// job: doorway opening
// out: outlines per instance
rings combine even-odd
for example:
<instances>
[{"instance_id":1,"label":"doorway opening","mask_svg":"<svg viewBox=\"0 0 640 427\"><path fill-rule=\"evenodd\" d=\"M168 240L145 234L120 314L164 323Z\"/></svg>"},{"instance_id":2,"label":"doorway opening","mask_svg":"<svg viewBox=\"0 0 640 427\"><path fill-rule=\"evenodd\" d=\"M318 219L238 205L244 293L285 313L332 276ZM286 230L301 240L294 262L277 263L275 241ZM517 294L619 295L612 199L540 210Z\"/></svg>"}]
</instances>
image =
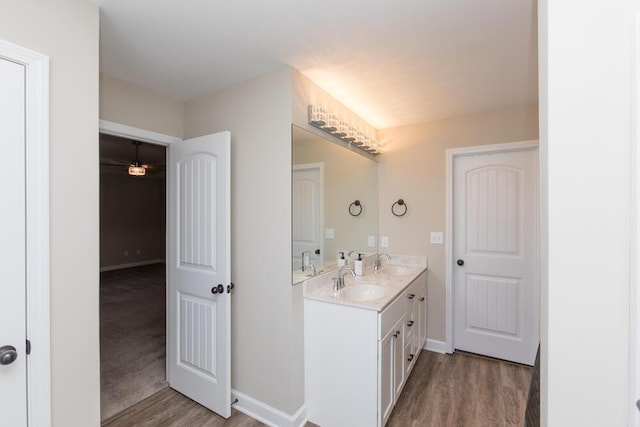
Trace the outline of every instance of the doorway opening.
<instances>
[{"instance_id":1,"label":"doorway opening","mask_svg":"<svg viewBox=\"0 0 640 427\"><path fill-rule=\"evenodd\" d=\"M166 147L111 135L100 134L100 341L101 379L101 420L106 420L166 387L166 244ZM129 166L137 163L140 169L129 171Z\"/></svg>"}]
</instances>

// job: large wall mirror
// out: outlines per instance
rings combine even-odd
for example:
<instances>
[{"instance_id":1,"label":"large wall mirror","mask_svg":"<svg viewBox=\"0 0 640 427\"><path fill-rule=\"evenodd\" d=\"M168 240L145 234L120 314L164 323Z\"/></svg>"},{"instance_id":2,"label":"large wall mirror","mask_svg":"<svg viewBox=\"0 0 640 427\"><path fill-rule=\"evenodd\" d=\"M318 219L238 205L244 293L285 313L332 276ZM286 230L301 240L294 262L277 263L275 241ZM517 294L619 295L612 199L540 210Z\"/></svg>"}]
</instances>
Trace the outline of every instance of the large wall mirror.
<instances>
[{"instance_id":1,"label":"large wall mirror","mask_svg":"<svg viewBox=\"0 0 640 427\"><path fill-rule=\"evenodd\" d=\"M370 254L377 251L377 197L378 193L377 162L353 149L328 140L300 127L292 125L292 233L293 239L292 284L298 283L317 273L337 269L339 253L343 253L349 263L360 253ZM308 255L304 264L313 264L302 269L303 255Z\"/></svg>"}]
</instances>

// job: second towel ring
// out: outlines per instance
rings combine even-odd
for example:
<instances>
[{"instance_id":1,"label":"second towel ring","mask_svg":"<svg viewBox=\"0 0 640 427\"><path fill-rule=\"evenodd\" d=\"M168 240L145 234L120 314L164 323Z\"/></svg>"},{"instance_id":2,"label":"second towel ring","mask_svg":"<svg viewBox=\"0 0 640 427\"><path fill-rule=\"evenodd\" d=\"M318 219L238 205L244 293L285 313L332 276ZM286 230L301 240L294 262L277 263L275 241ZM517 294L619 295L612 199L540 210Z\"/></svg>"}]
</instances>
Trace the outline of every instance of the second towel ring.
<instances>
[{"instance_id":1,"label":"second towel ring","mask_svg":"<svg viewBox=\"0 0 640 427\"><path fill-rule=\"evenodd\" d=\"M362 213L363 207L360 201L356 200L350 204L348 210L351 216L358 216Z\"/></svg>"},{"instance_id":2,"label":"second towel ring","mask_svg":"<svg viewBox=\"0 0 640 427\"><path fill-rule=\"evenodd\" d=\"M405 203L403 199L399 199L392 205L391 209L391 213L392 212L394 216L400 217L405 215L407 212L408 207L406 203ZM396 210L396 205L401 206L399 207L404 207L404 210L401 211L401 213L397 213Z\"/></svg>"}]
</instances>

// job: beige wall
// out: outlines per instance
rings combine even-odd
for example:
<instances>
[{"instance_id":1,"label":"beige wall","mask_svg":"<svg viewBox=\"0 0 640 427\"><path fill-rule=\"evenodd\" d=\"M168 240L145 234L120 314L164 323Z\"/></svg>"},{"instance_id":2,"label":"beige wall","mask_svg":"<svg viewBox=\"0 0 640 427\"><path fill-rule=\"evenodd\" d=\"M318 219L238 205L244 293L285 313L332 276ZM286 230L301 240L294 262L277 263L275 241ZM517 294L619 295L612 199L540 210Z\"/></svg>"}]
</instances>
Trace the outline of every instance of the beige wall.
<instances>
[{"instance_id":1,"label":"beige wall","mask_svg":"<svg viewBox=\"0 0 640 427\"><path fill-rule=\"evenodd\" d=\"M183 102L172 98L129 83L109 75L100 73L100 119L182 138L183 128Z\"/></svg>"},{"instance_id":2,"label":"beige wall","mask_svg":"<svg viewBox=\"0 0 640 427\"><path fill-rule=\"evenodd\" d=\"M639 72L633 67L637 58L636 31L640 0L623 0L612 2L553 1L541 0L540 5L540 75L541 139L543 187L543 202L549 209L543 213L543 235L547 242L543 247L543 258L549 257L542 270L542 426L621 426L638 424L627 420L628 413L636 414L635 401L639 396L629 394L629 236L630 160L632 149L632 117L637 124L637 111L632 115L633 95Z\"/></svg>"},{"instance_id":3,"label":"beige wall","mask_svg":"<svg viewBox=\"0 0 640 427\"><path fill-rule=\"evenodd\" d=\"M83 168L80 176L74 164L98 165L98 9L93 3L82 0L61 0L54 2L31 0L3 1L0 16L0 38L47 55L50 59L50 257L52 408L53 426L66 427L98 426L100 421L98 297L98 171L96 167Z\"/></svg>"},{"instance_id":4,"label":"beige wall","mask_svg":"<svg viewBox=\"0 0 640 427\"><path fill-rule=\"evenodd\" d=\"M398 254L427 255L429 263L428 339L445 341L445 245L430 245L430 231L445 231L445 151L450 148L538 139L537 105L522 107L394 128L379 131L380 139L385 142L384 153L379 156L379 235L389 237L389 248L380 251ZM400 198L404 199L408 207L408 213L403 217L394 217L390 210L392 204Z\"/></svg>"},{"instance_id":5,"label":"beige wall","mask_svg":"<svg viewBox=\"0 0 640 427\"><path fill-rule=\"evenodd\" d=\"M291 69L284 69L185 103L184 127L186 139L228 129L231 133L231 236L232 240L231 275L236 287L232 300L232 388L290 415L296 412L303 404L303 361L301 333L301 296L293 291L301 287L291 287L291 106Z\"/></svg>"}]
</instances>

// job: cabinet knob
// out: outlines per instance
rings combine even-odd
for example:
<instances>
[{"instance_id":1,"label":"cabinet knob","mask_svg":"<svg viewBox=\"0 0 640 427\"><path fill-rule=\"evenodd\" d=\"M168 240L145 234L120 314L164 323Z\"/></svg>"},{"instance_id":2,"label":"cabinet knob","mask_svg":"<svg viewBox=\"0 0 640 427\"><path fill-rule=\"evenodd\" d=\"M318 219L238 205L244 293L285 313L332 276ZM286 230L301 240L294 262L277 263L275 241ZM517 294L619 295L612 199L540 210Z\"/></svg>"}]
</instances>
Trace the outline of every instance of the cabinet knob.
<instances>
[{"instance_id":1,"label":"cabinet knob","mask_svg":"<svg viewBox=\"0 0 640 427\"><path fill-rule=\"evenodd\" d=\"M414 354L410 354L409 358L407 359L410 363L413 359L414 357Z\"/></svg>"},{"instance_id":2,"label":"cabinet knob","mask_svg":"<svg viewBox=\"0 0 640 427\"><path fill-rule=\"evenodd\" d=\"M425 299L425 297L421 297L420 300L420 301L424 301Z\"/></svg>"},{"instance_id":3,"label":"cabinet knob","mask_svg":"<svg viewBox=\"0 0 640 427\"><path fill-rule=\"evenodd\" d=\"M415 321L411 320L407 323L408 327L410 327L415 323L413 322Z\"/></svg>"},{"instance_id":4,"label":"cabinet knob","mask_svg":"<svg viewBox=\"0 0 640 427\"><path fill-rule=\"evenodd\" d=\"M456 262L458 266L463 266L464 264L464 260L462 259L458 259Z\"/></svg>"},{"instance_id":5,"label":"cabinet knob","mask_svg":"<svg viewBox=\"0 0 640 427\"><path fill-rule=\"evenodd\" d=\"M413 299L415 296L415 294L408 294L408 299Z\"/></svg>"}]
</instances>

